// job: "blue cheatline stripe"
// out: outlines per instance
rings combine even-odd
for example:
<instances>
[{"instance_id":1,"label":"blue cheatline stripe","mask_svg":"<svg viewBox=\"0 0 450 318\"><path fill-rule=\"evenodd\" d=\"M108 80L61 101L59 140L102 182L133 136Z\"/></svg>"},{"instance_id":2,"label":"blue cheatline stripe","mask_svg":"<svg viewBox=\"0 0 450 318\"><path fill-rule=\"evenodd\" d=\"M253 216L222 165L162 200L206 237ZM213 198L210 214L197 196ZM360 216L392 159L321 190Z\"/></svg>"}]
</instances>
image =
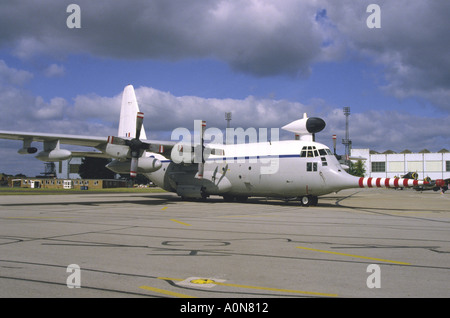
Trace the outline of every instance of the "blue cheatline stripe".
<instances>
[{"instance_id":1,"label":"blue cheatline stripe","mask_svg":"<svg viewBox=\"0 0 450 318\"><path fill-rule=\"evenodd\" d=\"M292 154L288 155L272 155L256 156L252 156L234 157L214 158L210 158L205 161L227 161L246 160L254 159L273 158L295 158L300 157L300 154ZM171 162L173 161L168 159L166 160L161 160L162 163L167 162Z\"/></svg>"}]
</instances>

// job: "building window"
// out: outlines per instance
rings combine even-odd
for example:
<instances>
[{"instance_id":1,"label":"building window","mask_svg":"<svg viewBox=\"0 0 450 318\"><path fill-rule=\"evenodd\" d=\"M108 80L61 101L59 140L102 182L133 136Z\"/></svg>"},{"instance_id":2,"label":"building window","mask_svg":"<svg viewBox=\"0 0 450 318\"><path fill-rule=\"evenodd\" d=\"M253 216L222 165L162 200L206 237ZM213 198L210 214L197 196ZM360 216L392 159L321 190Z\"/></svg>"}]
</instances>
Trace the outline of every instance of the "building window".
<instances>
[{"instance_id":1,"label":"building window","mask_svg":"<svg viewBox=\"0 0 450 318\"><path fill-rule=\"evenodd\" d=\"M372 162L372 172L386 172L386 163L384 162Z\"/></svg>"},{"instance_id":2,"label":"building window","mask_svg":"<svg viewBox=\"0 0 450 318\"><path fill-rule=\"evenodd\" d=\"M449 172L450 170L450 161L446 161L446 171Z\"/></svg>"}]
</instances>

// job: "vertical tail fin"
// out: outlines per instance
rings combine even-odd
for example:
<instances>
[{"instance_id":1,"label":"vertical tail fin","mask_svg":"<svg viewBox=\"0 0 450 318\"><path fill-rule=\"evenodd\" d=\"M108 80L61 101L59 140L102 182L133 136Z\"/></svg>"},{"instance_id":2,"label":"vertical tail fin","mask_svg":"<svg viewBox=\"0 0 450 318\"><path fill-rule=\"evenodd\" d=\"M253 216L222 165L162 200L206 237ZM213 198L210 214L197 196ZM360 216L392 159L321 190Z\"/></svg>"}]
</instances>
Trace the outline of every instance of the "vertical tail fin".
<instances>
[{"instance_id":1,"label":"vertical tail fin","mask_svg":"<svg viewBox=\"0 0 450 318\"><path fill-rule=\"evenodd\" d=\"M140 112L135 93L133 85L129 85L124 88L122 100L118 133L118 137L129 137L134 138L136 133L136 117L138 112ZM140 137L142 139L147 139L146 136L144 127L142 126Z\"/></svg>"}]
</instances>

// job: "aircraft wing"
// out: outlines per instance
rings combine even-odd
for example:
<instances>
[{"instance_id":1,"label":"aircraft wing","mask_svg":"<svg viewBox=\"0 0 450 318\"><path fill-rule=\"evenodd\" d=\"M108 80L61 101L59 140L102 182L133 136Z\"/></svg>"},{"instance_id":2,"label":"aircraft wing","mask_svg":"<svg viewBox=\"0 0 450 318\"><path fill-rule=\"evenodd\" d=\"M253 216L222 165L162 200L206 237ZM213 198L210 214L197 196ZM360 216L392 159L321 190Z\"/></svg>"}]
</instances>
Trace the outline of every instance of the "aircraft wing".
<instances>
[{"instance_id":1,"label":"aircraft wing","mask_svg":"<svg viewBox=\"0 0 450 318\"><path fill-rule=\"evenodd\" d=\"M56 143L61 144L66 144L70 145L92 147L100 151L85 151L87 152L79 151L75 151L71 152L71 156L76 157L93 157L110 158L115 157L108 154L107 147L111 137L82 136L82 135L57 134L47 133L35 133L16 131L0 131L0 139L21 140L24 142L24 146L23 150L25 151L26 147L30 147L31 142L42 142L51 144L51 149L56 148ZM140 140L143 143L149 145L148 150L154 152L159 152L165 155L170 155L170 151L176 143L175 141Z\"/></svg>"},{"instance_id":2,"label":"aircraft wing","mask_svg":"<svg viewBox=\"0 0 450 318\"><path fill-rule=\"evenodd\" d=\"M107 137L95 137L89 136L69 135L61 134L39 133L22 132L12 131L0 131L0 139L23 140L41 142L46 142L57 141L59 140L61 144L66 144L82 146L93 147L97 148L103 144L107 144Z\"/></svg>"}]
</instances>

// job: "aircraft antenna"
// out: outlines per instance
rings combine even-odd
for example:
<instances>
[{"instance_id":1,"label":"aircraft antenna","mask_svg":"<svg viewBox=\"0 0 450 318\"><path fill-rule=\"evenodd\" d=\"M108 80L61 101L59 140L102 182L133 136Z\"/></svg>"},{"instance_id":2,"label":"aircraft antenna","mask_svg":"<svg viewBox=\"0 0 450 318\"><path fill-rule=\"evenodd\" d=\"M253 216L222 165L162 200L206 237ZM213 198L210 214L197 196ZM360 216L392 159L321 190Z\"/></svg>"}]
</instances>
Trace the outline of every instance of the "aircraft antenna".
<instances>
[{"instance_id":1,"label":"aircraft antenna","mask_svg":"<svg viewBox=\"0 0 450 318\"><path fill-rule=\"evenodd\" d=\"M336 155L336 140L337 136L335 134L333 135L332 136L333 141L334 155Z\"/></svg>"},{"instance_id":2,"label":"aircraft antenna","mask_svg":"<svg viewBox=\"0 0 450 318\"><path fill-rule=\"evenodd\" d=\"M230 128L230 122L232 118L232 113L230 112L226 112L225 115L225 119L227 122L227 128Z\"/></svg>"},{"instance_id":3,"label":"aircraft antenna","mask_svg":"<svg viewBox=\"0 0 450 318\"><path fill-rule=\"evenodd\" d=\"M232 113L230 112L225 112L225 119L227 122L226 136L226 140L225 143L227 144L231 144L233 141L232 140L228 140L229 136L228 138L228 128L230 128L230 122L232 118Z\"/></svg>"},{"instance_id":4,"label":"aircraft antenna","mask_svg":"<svg viewBox=\"0 0 450 318\"><path fill-rule=\"evenodd\" d=\"M343 110L344 114L346 117L346 122L345 139L342 140L342 142L345 147L345 159L346 163L348 163L350 155L351 143L352 143L350 139L349 138L349 123L350 107L344 107Z\"/></svg>"}]
</instances>

